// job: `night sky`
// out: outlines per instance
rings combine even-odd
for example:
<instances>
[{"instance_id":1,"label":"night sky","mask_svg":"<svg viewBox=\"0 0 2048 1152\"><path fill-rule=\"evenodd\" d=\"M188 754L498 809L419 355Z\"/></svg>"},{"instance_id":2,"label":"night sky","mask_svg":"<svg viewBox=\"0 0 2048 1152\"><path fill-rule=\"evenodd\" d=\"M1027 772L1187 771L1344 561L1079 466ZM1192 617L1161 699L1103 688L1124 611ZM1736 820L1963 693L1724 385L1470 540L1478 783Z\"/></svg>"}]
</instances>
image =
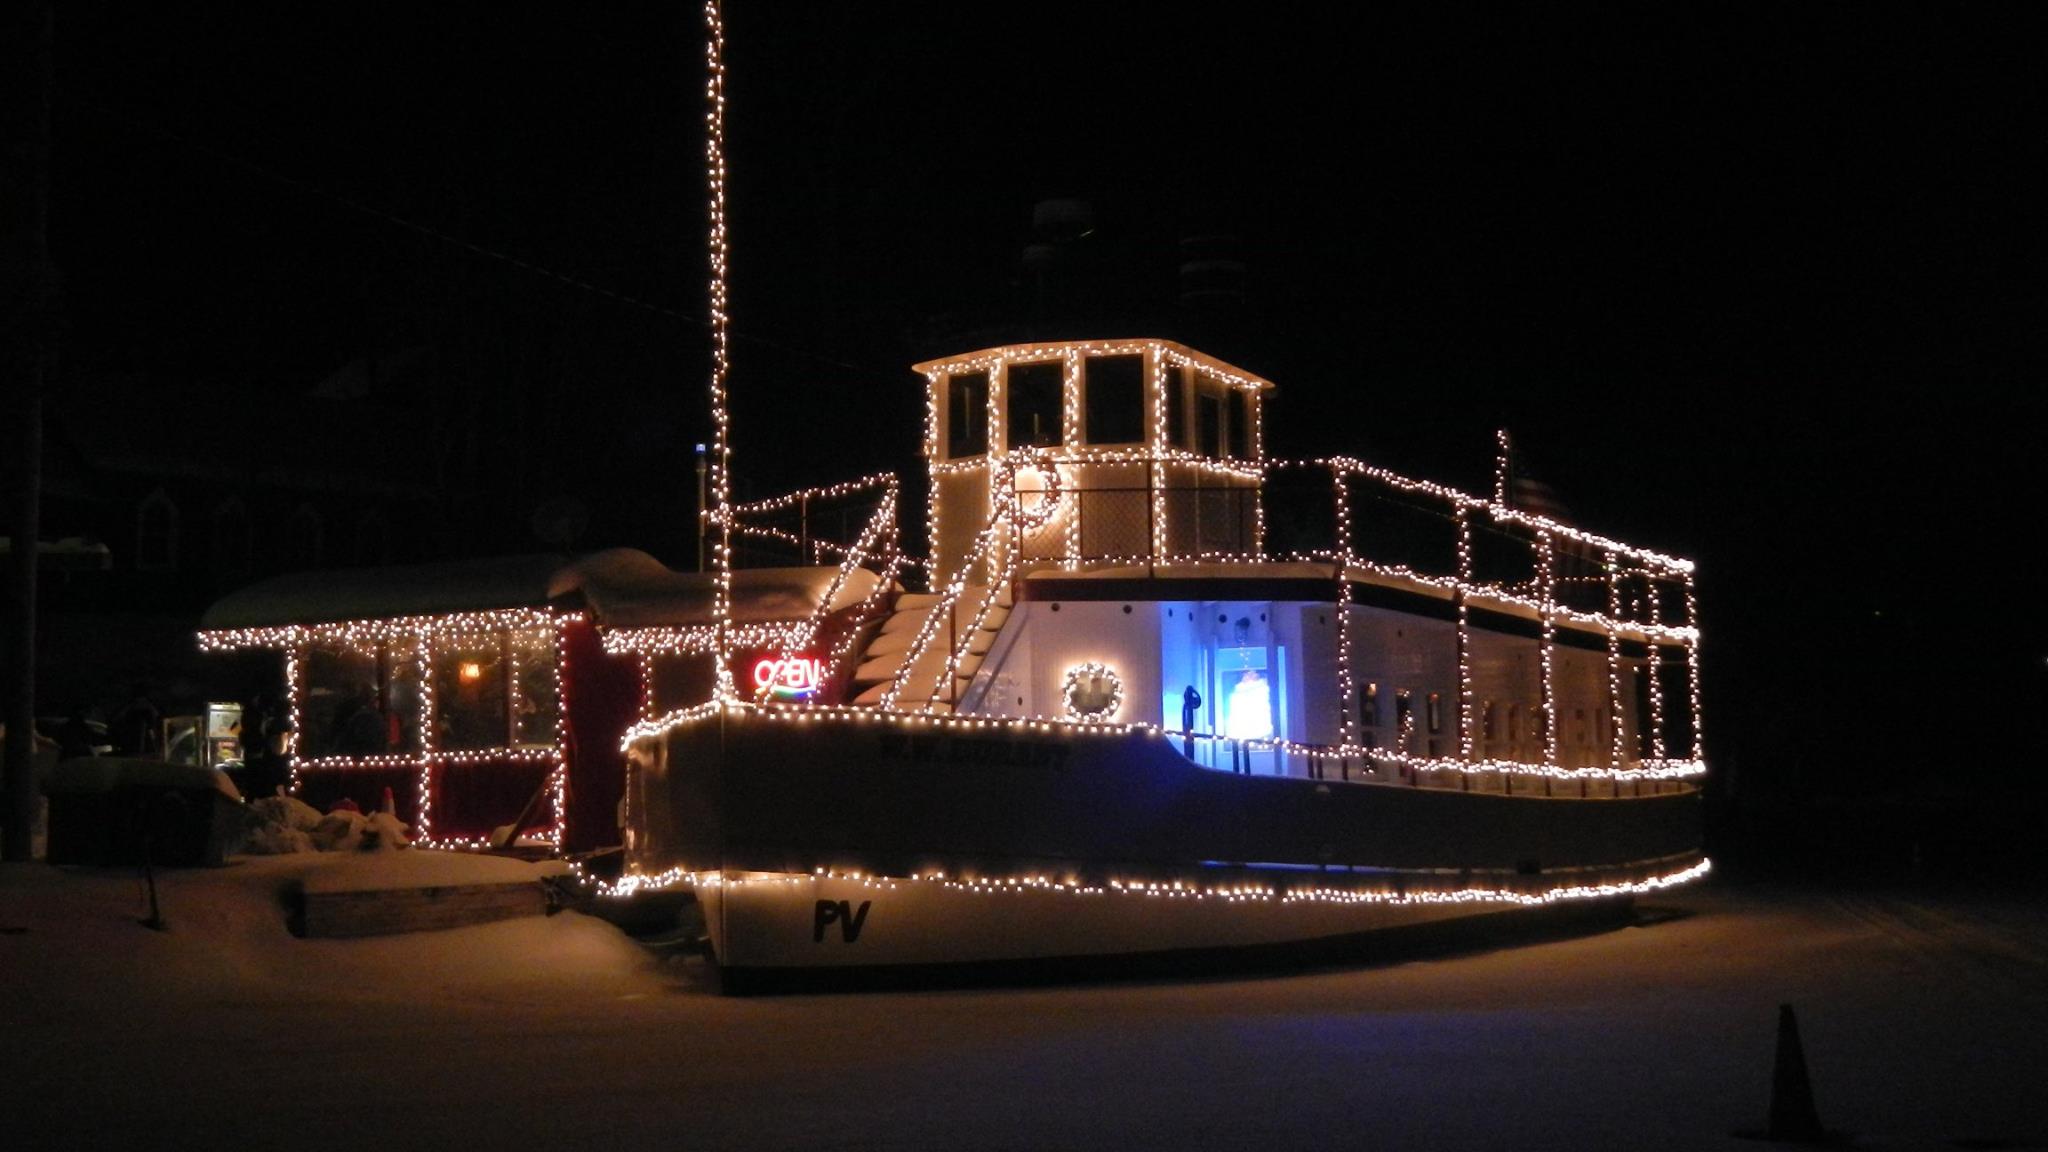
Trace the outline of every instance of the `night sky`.
<instances>
[{"instance_id":1,"label":"night sky","mask_svg":"<svg viewBox=\"0 0 2048 1152\"><path fill-rule=\"evenodd\" d=\"M2040 786L2048 637L2034 562L2044 486L2036 459L2048 314L2039 177L2048 143L2038 31L1996 8L1757 5L1243 6L1200 15L1184 5L736 3L728 14L737 475L756 495L879 469L916 470L921 398L910 360L1030 310L1019 262L1038 200L1072 196L1092 205L1097 230L1075 249L1097 335L1156 335L1172 322L1179 239L1218 231L1239 237L1248 299L1227 355L1278 382L1267 449L1294 458L1339 451L1476 490L1489 484L1493 429L1506 426L1585 527L1700 561L1710 761L1779 784L1891 786L1913 769ZM588 546L635 542L684 563L690 446L705 428L701 20L693 5L132 5L60 4L54 248L67 284L66 374L139 373L251 411L370 352L388 354L457 326L486 334L532 427L533 476L595 508Z\"/></svg>"}]
</instances>

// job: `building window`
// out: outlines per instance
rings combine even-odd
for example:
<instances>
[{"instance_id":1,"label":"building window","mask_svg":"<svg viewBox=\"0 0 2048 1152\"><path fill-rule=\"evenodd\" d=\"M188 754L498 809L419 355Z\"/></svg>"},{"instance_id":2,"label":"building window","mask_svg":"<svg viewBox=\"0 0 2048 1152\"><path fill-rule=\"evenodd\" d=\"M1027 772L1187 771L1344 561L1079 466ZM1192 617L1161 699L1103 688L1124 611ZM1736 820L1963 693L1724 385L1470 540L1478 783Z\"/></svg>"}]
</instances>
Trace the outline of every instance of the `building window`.
<instances>
[{"instance_id":1,"label":"building window","mask_svg":"<svg viewBox=\"0 0 2048 1152\"><path fill-rule=\"evenodd\" d=\"M1008 448L1057 447L1063 443L1063 390L1064 368L1060 361L1012 365L1006 374Z\"/></svg>"},{"instance_id":2,"label":"building window","mask_svg":"<svg viewBox=\"0 0 2048 1152\"><path fill-rule=\"evenodd\" d=\"M1144 360L1141 355L1092 357L1085 362L1085 437L1090 445L1103 445L1142 443L1148 439L1145 429Z\"/></svg>"},{"instance_id":3,"label":"building window","mask_svg":"<svg viewBox=\"0 0 2048 1152\"><path fill-rule=\"evenodd\" d=\"M482 634L435 640L431 660L434 698L435 748L450 751L470 751L506 747L511 743L509 709L511 660L502 634Z\"/></svg>"},{"instance_id":4,"label":"building window","mask_svg":"<svg viewBox=\"0 0 2048 1152\"><path fill-rule=\"evenodd\" d=\"M435 748L449 751L471 751L510 747L536 748L554 745L560 713L553 632L543 628L436 640L432 653L432 673L434 694Z\"/></svg>"},{"instance_id":5,"label":"building window","mask_svg":"<svg viewBox=\"0 0 2048 1152\"><path fill-rule=\"evenodd\" d=\"M217 506L212 515L212 537L214 569L219 574L233 576L245 574L249 571L252 552L250 518L245 505L239 498L231 497Z\"/></svg>"},{"instance_id":6,"label":"building window","mask_svg":"<svg viewBox=\"0 0 2048 1152\"><path fill-rule=\"evenodd\" d=\"M177 506L162 489L157 489L144 499L138 509L135 568L140 571L166 571L176 569L179 526Z\"/></svg>"},{"instance_id":7,"label":"building window","mask_svg":"<svg viewBox=\"0 0 2048 1152\"><path fill-rule=\"evenodd\" d=\"M1250 434L1251 426L1248 394L1244 389L1233 388L1228 392L1229 402L1228 436L1229 456L1238 459L1249 459L1251 455Z\"/></svg>"},{"instance_id":8,"label":"building window","mask_svg":"<svg viewBox=\"0 0 2048 1152\"><path fill-rule=\"evenodd\" d=\"M418 720L421 703L418 637L407 637L381 642L337 642L312 644L305 649L302 667L303 695L297 753L304 757L410 754L421 751Z\"/></svg>"},{"instance_id":9,"label":"building window","mask_svg":"<svg viewBox=\"0 0 2048 1152\"><path fill-rule=\"evenodd\" d=\"M987 372L952 374L948 379L946 456L952 458L984 455L988 446L988 402L989 378Z\"/></svg>"},{"instance_id":10,"label":"building window","mask_svg":"<svg viewBox=\"0 0 2048 1152\"><path fill-rule=\"evenodd\" d=\"M380 755L390 751L388 720L380 702L380 653L375 644L320 643L308 646L302 660L303 693L296 752L303 757Z\"/></svg>"},{"instance_id":11,"label":"building window","mask_svg":"<svg viewBox=\"0 0 2048 1152\"><path fill-rule=\"evenodd\" d=\"M557 742L560 714L555 633L548 628L513 630L508 645L514 664L511 730L515 746L533 748L553 746Z\"/></svg>"}]
</instances>

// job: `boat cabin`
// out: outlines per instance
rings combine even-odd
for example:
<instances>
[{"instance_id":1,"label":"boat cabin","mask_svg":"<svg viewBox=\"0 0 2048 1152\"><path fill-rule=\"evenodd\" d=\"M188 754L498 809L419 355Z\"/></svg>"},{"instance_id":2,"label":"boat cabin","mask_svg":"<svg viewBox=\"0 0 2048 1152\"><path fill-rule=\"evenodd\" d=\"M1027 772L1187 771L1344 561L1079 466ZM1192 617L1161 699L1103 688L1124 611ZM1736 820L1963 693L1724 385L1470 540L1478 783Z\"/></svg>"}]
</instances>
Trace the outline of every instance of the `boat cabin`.
<instances>
[{"instance_id":1,"label":"boat cabin","mask_svg":"<svg viewBox=\"0 0 2048 1152\"><path fill-rule=\"evenodd\" d=\"M932 592L901 599L854 671L856 703L885 710L1140 725L1171 734L1194 761L1218 769L1482 789L1625 795L1700 771L1691 563L1594 535L1512 504L1397 475L1353 459L1289 462L1267 458L1260 420L1271 382L1168 340L1044 342L993 348L916 365L926 378Z\"/></svg>"},{"instance_id":2,"label":"boat cabin","mask_svg":"<svg viewBox=\"0 0 2048 1152\"><path fill-rule=\"evenodd\" d=\"M198 640L206 650L268 649L282 655L290 710L289 790L323 810L345 798L371 811L389 790L398 812L422 842L477 847L508 825L530 842L573 854L618 845L624 767L620 744L631 725L710 698L714 642L709 575L673 572L642 551L615 549L578 558L541 556L289 575L234 592L209 608ZM787 700L834 690L810 647L835 642L878 602L875 574L814 566L751 569L735 577L728 634L739 643L741 672Z\"/></svg>"}]
</instances>

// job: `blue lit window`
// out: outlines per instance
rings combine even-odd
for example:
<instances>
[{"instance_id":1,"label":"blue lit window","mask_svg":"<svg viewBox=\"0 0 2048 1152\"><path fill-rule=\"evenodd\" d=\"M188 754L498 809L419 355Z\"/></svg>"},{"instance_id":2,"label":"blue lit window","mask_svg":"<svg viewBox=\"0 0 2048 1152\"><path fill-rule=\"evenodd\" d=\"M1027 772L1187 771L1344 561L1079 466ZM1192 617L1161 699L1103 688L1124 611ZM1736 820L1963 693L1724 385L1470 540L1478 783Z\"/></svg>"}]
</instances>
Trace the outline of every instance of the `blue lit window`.
<instances>
[{"instance_id":1,"label":"blue lit window","mask_svg":"<svg viewBox=\"0 0 2048 1152\"><path fill-rule=\"evenodd\" d=\"M1225 648L1219 652L1219 668L1223 734L1229 738L1249 740L1270 739L1275 735L1272 682L1267 675L1266 650L1262 647Z\"/></svg>"}]
</instances>

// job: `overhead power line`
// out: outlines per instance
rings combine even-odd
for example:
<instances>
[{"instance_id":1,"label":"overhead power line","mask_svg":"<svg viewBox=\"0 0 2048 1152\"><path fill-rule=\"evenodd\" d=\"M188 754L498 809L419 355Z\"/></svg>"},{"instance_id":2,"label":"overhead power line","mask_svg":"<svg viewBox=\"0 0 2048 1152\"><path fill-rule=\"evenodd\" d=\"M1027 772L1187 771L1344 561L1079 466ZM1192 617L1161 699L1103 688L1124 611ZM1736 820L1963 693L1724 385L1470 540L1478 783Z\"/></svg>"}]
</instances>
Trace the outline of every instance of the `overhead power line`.
<instances>
[{"instance_id":1,"label":"overhead power line","mask_svg":"<svg viewBox=\"0 0 2048 1152\"><path fill-rule=\"evenodd\" d=\"M131 128L191 150L230 167L473 254L626 306L699 327L710 326L703 317L691 315L488 246L301 178L280 172L129 112L103 100L83 98L69 92L80 106L122 123ZM733 337L753 345L860 373L877 372L872 366L859 365L755 334L735 331Z\"/></svg>"}]
</instances>

